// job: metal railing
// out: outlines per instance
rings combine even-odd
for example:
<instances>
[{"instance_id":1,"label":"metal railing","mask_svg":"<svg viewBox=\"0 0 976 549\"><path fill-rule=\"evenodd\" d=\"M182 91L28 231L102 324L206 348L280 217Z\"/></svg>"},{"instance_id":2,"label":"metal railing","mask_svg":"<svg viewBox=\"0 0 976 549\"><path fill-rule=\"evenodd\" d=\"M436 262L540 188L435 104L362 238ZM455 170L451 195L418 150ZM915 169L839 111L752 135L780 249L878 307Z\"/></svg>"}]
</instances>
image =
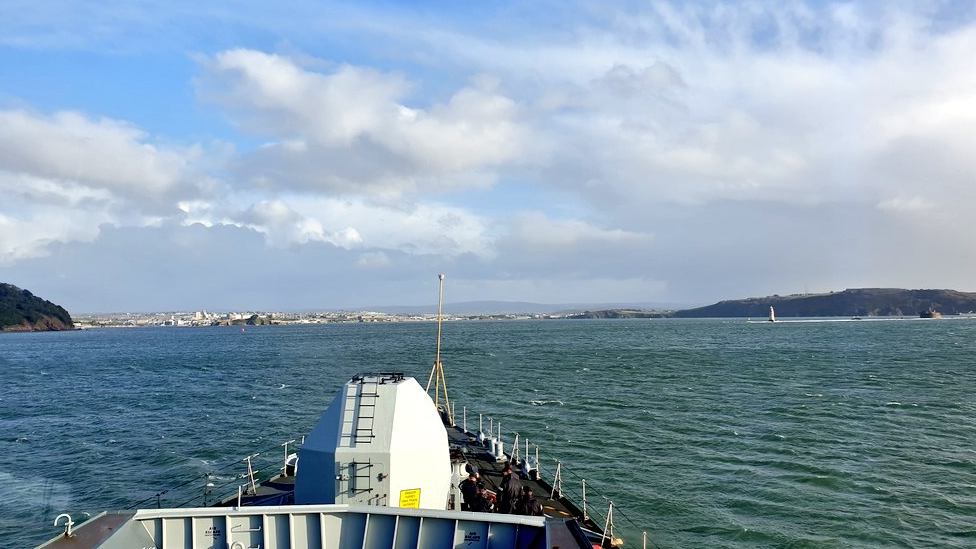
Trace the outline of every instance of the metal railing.
<instances>
[{"instance_id":1,"label":"metal railing","mask_svg":"<svg viewBox=\"0 0 976 549\"><path fill-rule=\"evenodd\" d=\"M645 527L640 526L607 496L601 493L599 487L571 470L557 458L543 452L538 444L533 444L535 451L535 466L540 478L549 478L553 490L549 498L565 496L568 500L582 502L581 510L584 520L592 520L594 524L604 524L604 540L614 541L614 518L619 517L626 521L631 527L642 534L642 545L644 549L649 546L654 548L658 547L652 540L648 539ZM530 458L530 442L528 437L517 431L513 431L515 444L511 455L513 459L521 453L523 464ZM590 506L588 496L594 495L607 502L606 511L595 510ZM496 436L501 440L500 421L497 433L493 433L495 425L492 416L487 416L490 422L489 436ZM574 482L568 483L564 492L564 472L574 478ZM543 464L546 461L554 464L552 471L544 470ZM524 440L524 449L518 447ZM466 407L462 407L463 412L466 416Z\"/></svg>"},{"instance_id":2,"label":"metal railing","mask_svg":"<svg viewBox=\"0 0 976 549\"><path fill-rule=\"evenodd\" d=\"M192 476L186 480L159 491L148 497L132 504L132 508L140 508L152 503L158 508L162 508L165 501L167 507L207 506L227 498L238 492L238 486L246 486L247 490L254 491L257 485L275 476L279 470L283 470L285 465L277 466L278 460L262 456L275 454L274 449L263 452L259 452L243 458L235 458L216 469ZM195 484L199 486L202 480L203 487L201 492L187 488ZM277 445L278 449L285 444L292 445L296 440L291 440L286 443ZM284 461L288 458L288 446L285 446ZM222 480L219 484L215 484L216 479ZM235 474L228 477L231 472ZM219 495L215 499L214 494Z\"/></svg>"}]
</instances>

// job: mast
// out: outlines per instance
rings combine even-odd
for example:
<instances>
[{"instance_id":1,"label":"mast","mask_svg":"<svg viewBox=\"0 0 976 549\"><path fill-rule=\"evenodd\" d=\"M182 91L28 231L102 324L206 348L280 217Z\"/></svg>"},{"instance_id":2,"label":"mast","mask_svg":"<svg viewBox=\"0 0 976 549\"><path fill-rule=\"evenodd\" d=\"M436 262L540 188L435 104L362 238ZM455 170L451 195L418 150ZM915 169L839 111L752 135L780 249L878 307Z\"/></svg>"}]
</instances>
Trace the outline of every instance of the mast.
<instances>
[{"instance_id":1,"label":"mast","mask_svg":"<svg viewBox=\"0 0 976 549\"><path fill-rule=\"evenodd\" d=\"M435 391L433 400L437 409L446 413L451 425L454 426L454 421L453 412L450 405L446 381L440 357L443 290L444 274L439 274L439 291L437 325L436 356L434 364L431 371L426 390L429 395L432 382L434 383ZM440 401L440 395L442 386L445 405L441 408Z\"/></svg>"}]
</instances>

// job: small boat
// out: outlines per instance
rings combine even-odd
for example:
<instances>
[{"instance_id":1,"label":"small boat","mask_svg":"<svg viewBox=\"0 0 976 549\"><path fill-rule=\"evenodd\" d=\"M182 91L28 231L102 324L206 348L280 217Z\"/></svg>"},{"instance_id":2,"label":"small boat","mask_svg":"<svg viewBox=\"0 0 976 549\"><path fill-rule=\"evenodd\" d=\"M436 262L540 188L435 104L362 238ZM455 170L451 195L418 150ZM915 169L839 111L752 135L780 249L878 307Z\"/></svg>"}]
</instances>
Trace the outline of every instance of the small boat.
<instances>
[{"instance_id":1,"label":"small boat","mask_svg":"<svg viewBox=\"0 0 976 549\"><path fill-rule=\"evenodd\" d=\"M70 515L62 514L54 522L65 531L36 549L112 549L135 548L176 549L434 549L447 548L484 549L615 548L623 543L613 535L613 502L599 524L594 518L595 509L587 509L585 480L581 507L563 495L560 464L547 480L539 465L538 446L532 457L527 439L522 453L517 434L510 452L506 452L500 424L492 419L486 433L482 415L476 434L467 429L467 409L462 407L462 423L456 422L440 357L441 308L444 276L440 275L437 354L425 391L417 380L400 372L366 372L354 376L341 387L296 454L285 445L282 472L260 483L248 456L246 482L232 495L211 506L103 512L75 528ZM480 477L479 494L500 504L513 502L505 496L506 477L516 476L524 487L532 489L523 500L534 499L543 516L467 510L461 484L476 471Z\"/></svg>"},{"instance_id":2,"label":"small boat","mask_svg":"<svg viewBox=\"0 0 976 549\"><path fill-rule=\"evenodd\" d=\"M775 312L773 306L770 306L769 311L769 317L768 319L771 323L776 321L775 316Z\"/></svg>"}]
</instances>

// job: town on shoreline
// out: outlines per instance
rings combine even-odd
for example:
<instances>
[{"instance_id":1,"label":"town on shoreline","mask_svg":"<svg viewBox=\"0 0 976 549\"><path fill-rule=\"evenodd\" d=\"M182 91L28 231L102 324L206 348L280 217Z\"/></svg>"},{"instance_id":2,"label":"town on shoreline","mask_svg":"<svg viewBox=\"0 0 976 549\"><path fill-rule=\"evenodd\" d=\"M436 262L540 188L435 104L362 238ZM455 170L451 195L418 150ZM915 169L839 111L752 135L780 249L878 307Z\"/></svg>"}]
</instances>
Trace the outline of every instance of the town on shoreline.
<instances>
[{"instance_id":1,"label":"town on shoreline","mask_svg":"<svg viewBox=\"0 0 976 549\"><path fill-rule=\"evenodd\" d=\"M428 322L437 320L437 313L410 314L364 311L355 312L343 311L290 313L280 312L218 312L196 311L188 312L116 313L75 315L73 319L76 329L167 326L182 327L316 324L379 322ZM494 314L468 314L444 313L441 318L446 321L465 320L505 320L560 319L574 316L571 314L518 314L514 313Z\"/></svg>"}]
</instances>

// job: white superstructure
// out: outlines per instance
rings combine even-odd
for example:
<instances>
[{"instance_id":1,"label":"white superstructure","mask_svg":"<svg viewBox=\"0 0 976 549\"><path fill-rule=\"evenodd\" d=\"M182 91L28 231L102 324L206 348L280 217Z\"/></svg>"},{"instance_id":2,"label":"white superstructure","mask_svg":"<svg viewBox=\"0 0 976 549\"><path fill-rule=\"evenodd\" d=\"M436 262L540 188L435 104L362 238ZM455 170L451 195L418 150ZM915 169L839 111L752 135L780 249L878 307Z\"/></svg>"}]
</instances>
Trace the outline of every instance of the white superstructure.
<instances>
[{"instance_id":1,"label":"white superstructure","mask_svg":"<svg viewBox=\"0 0 976 549\"><path fill-rule=\"evenodd\" d=\"M446 509L452 478L447 436L442 420L429 396L414 378L396 374L362 374L347 382L310 434L300 450L295 491L295 504L359 504L413 508Z\"/></svg>"}]
</instances>

